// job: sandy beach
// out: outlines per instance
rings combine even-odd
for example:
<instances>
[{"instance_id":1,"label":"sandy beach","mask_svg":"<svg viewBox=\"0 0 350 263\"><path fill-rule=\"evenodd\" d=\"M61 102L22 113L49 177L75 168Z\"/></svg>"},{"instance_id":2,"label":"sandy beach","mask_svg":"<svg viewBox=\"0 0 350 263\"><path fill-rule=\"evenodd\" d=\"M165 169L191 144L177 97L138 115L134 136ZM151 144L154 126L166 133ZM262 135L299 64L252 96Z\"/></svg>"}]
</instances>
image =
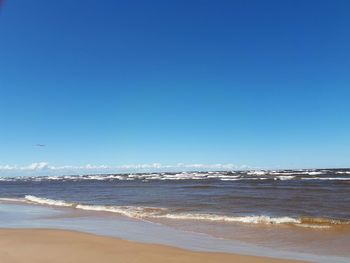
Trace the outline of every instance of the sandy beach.
<instances>
[{"instance_id":1,"label":"sandy beach","mask_svg":"<svg viewBox=\"0 0 350 263\"><path fill-rule=\"evenodd\" d=\"M86 263L129 262L157 263L164 262L189 262L193 263L200 262L238 262L251 263L280 262L302 262L251 256L219 253L213 253L195 252L162 245L146 244L127 241L115 238L106 237L72 231L45 229L0 229L0 262L5 263L15 263L23 262L27 263L50 262L82 262Z\"/></svg>"}]
</instances>

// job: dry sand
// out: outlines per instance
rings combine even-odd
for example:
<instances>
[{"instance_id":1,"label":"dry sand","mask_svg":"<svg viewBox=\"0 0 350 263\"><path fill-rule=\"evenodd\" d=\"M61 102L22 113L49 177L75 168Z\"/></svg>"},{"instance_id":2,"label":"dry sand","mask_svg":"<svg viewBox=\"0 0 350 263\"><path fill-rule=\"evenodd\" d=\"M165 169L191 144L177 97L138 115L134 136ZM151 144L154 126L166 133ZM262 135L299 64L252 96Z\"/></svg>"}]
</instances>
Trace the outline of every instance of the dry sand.
<instances>
[{"instance_id":1,"label":"dry sand","mask_svg":"<svg viewBox=\"0 0 350 263\"><path fill-rule=\"evenodd\" d=\"M284 260L251 256L247 256L231 254L195 252L162 245L146 244L127 241L115 238L98 236L89 234L71 231L43 229L0 229L0 263L39 263L43 262L48 263L64 262L75 263L108 263L106 262L121 263L137 262L148 263L179 262L197 263L216 262L224 263L229 262L255 263L274 262L302 262L300 261Z\"/></svg>"}]
</instances>

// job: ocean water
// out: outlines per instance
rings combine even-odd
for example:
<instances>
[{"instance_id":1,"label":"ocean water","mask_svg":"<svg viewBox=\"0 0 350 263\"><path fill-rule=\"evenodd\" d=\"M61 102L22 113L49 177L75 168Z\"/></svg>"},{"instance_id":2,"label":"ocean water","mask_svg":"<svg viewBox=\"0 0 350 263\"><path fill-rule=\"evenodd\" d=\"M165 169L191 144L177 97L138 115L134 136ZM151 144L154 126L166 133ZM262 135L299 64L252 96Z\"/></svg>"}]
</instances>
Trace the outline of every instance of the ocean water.
<instances>
[{"instance_id":1,"label":"ocean water","mask_svg":"<svg viewBox=\"0 0 350 263\"><path fill-rule=\"evenodd\" d=\"M183 230L207 234L219 238L230 240L239 240L261 246L310 253L350 257L350 169L325 169L319 170L242 171L238 172L195 172L173 173L127 174L51 176L43 177L22 177L0 178L0 202L18 202L22 204L57 207L70 210L117 215L139 220L152 222Z\"/></svg>"}]
</instances>

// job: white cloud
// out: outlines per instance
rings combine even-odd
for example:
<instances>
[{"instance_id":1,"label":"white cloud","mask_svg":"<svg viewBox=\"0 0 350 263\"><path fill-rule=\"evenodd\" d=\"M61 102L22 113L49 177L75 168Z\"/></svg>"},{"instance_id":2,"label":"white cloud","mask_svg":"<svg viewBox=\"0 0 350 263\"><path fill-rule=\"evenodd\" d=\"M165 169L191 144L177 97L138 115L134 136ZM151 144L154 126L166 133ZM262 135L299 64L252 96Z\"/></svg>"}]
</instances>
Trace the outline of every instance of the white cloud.
<instances>
[{"instance_id":1,"label":"white cloud","mask_svg":"<svg viewBox=\"0 0 350 263\"><path fill-rule=\"evenodd\" d=\"M155 169L168 168L168 166L160 164L161 163L154 163L150 164L138 164L122 165L117 167L121 169L127 169L125 170L132 169Z\"/></svg>"},{"instance_id":2,"label":"white cloud","mask_svg":"<svg viewBox=\"0 0 350 263\"><path fill-rule=\"evenodd\" d=\"M15 166L7 165L0 165L0 172L3 171L27 171L40 170L51 169L54 167L50 167L47 162L40 162L36 163L33 163L27 166L21 166L13 165Z\"/></svg>"},{"instance_id":3,"label":"white cloud","mask_svg":"<svg viewBox=\"0 0 350 263\"><path fill-rule=\"evenodd\" d=\"M12 170L16 167L8 165L2 165L4 166L0 165L0 171L3 170Z\"/></svg>"},{"instance_id":4,"label":"white cloud","mask_svg":"<svg viewBox=\"0 0 350 263\"><path fill-rule=\"evenodd\" d=\"M25 169L32 170L39 170L48 169L50 168L48 164L49 163L44 162L40 162L38 163L33 163L28 166L29 167L25 167L22 169L27 170Z\"/></svg>"},{"instance_id":5,"label":"white cloud","mask_svg":"<svg viewBox=\"0 0 350 263\"><path fill-rule=\"evenodd\" d=\"M177 167L190 168L207 169L211 169L209 170L216 169L222 169L229 170L236 169L240 169L241 166L240 166L233 164L196 164L187 164L179 163L178 162Z\"/></svg>"}]
</instances>

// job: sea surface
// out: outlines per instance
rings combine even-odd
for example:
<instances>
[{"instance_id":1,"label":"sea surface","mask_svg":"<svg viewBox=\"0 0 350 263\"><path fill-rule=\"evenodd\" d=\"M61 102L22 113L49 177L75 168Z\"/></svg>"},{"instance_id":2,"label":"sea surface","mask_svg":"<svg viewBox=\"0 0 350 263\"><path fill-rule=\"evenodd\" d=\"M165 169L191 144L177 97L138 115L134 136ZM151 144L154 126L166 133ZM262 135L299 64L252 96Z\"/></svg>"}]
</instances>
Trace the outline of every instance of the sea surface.
<instances>
[{"instance_id":1,"label":"sea surface","mask_svg":"<svg viewBox=\"0 0 350 263\"><path fill-rule=\"evenodd\" d=\"M93 175L77 175L34 177L0 177L0 203L14 202L24 205L53 207L69 211L76 216L81 212L99 213L110 217L114 215L164 225L171 228L203 234L227 240L238 240L259 246L284 250L328 256L341 256L350 259L350 169L324 169L318 170L240 171L216 172L150 173Z\"/></svg>"}]
</instances>

